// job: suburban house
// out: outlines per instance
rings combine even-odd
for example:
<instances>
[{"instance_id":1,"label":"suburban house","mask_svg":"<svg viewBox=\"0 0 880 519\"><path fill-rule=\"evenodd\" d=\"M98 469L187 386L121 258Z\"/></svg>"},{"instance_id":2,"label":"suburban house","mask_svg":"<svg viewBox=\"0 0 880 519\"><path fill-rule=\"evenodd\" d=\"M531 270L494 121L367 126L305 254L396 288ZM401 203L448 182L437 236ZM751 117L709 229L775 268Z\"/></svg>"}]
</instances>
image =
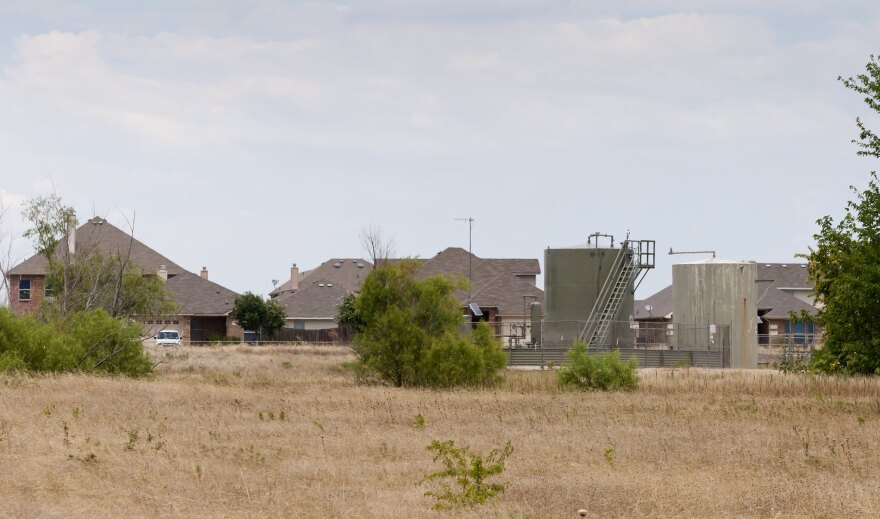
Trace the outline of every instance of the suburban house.
<instances>
[{"instance_id":1,"label":"suburban house","mask_svg":"<svg viewBox=\"0 0 880 519\"><path fill-rule=\"evenodd\" d=\"M191 273L175 263L100 217L94 217L73 231L58 243L56 253L60 258L68 254L74 262L78 252L95 251L106 256L117 255L126 257L152 275L156 275L165 281L167 288L179 307L176 315L164 316L138 316L148 335L166 329L179 331L186 341L204 341L213 336L242 336L243 332L229 315L238 294L208 279L208 271L204 266L199 274ZM35 311L44 297L51 297L51 287L47 287L45 282L48 260L43 254L36 254L9 270L10 306L13 312L21 314Z\"/></svg>"},{"instance_id":2,"label":"suburban house","mask_svg":"<svg viewBox=\"0 0 880 519\"><path fill-rule=\"evenodd\" d=\"M483 320L489 322L499 335L510 335L510 324L528 321L531 302L543 303L543 291L536 287L536 277L541 273L538 259L482 259L460 248L448 248L431 258L420 260L419 278L435 275L453 276L472 280L470 293L461 290L457 293L462 305L463 313L470 316L473 321ZM270 293L271 297L284 306L287 312L287 327L302 330L327 330L336 328L337 305L348 293L357 293L363 280L373 267L369 261L355 258L334 258L326 261L313 270L300 272L295 263L291 269L289 278Z\"/></svg>"},{"instance_id":3,"label":"suburban house","mask_svg":"<svg viewBox=\"0 0 880 519\"><path fill-rule=\"evenodd\" d=\"M313 270L300 272L295 263L290 270L290 278L270 293L270 297L286 308L286 327L298 330L330 330L338 327L336 320L338 303L348 294L358 292L362 281L372 269L372 264L366 260L354 258L337 258L326 261Z\"/></svg>"},{"instance_id":4,"label":"suburban house","mask_svg":"<svg viewBox=\"0 0 880 519\"><path fill-rule=\"evenodd\" d=\"M783 337L791 337L800 342L812 342L821 336L821 329L814 323L791 319L791 313L801 316L803 312L810 316L815 316L817 312L814 289L807 276L807 264L758 263L756 280L758 299L758 336L759 344L770 344ZM643 330L662 328L664 323L671 325L673 321L673 287L671 285L645 299L635 303L635 319Z\"/></svg>"}]
</instances>

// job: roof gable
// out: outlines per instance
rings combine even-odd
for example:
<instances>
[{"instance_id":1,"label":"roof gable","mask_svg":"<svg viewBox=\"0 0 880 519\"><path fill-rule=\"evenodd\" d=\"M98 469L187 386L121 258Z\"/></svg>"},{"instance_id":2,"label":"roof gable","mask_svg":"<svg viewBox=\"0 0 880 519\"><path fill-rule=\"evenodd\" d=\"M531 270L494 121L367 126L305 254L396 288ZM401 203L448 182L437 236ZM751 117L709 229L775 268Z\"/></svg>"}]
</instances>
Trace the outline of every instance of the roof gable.
<instances>
[{"instance_id":1,"label":"roof gable","mask_svg":"<svg viewBox=\"0 0 880 519\"><path fill-rule=\"evenodd\" d=\"M75 255L94 250L106 256L118 255L122 257L128 256L132 262L140 266L147 272L158 272L160 266L164 266L170 277L187 271L166 257L99 217L94 217L76 229L75 236ZM43 254L38 253L8 271L10 275L45 275L48 267L48 261ZM68 237L64 236L57 244L55 254L57 258L62 259L68 249Z\"/></svg>"}]
</instances>

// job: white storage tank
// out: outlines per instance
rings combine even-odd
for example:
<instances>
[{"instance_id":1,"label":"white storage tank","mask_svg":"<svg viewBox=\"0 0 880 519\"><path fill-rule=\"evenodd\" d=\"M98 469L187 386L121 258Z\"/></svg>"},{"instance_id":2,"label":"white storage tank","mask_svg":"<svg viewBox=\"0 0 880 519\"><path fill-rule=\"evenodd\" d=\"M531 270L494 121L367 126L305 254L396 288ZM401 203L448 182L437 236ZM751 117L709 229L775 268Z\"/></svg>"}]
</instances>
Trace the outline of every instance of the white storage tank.
<instances>
[{"instance_id":1,"label":"white storage tank","mask_svg":"<svg viewBox=\"0 0 880 519\"><path fill-rule=\"evenodd\" d=\"M756 286L757 266L755 261L733 261L714 259L673 265L673 319L678 333L685 334L690 327L730 326L728 365L734 368L757 368L757 290ZM695 347L710 347L711 334L696 334L685 339Z\"/></svg>"}]
</instances>

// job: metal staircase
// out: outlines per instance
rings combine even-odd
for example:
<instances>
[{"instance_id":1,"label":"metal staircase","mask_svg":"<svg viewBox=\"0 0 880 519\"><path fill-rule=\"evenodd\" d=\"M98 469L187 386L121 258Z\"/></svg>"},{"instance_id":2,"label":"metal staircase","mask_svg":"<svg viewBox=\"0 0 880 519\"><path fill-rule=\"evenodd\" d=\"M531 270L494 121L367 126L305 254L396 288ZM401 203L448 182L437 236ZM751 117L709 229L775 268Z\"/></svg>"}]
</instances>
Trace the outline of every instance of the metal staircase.
<instances>
[{"instance_id":1,"label":"metal staircase","mask_svg":"<svg viewBox=\"0 0 880 519\"><path fill-rule=\"evenodd\" d=\"M593 348L605 345L611 328L628 294L632 294L644 278L648 269L654 268L655 262L655 242L651 240L624 241L599 294L585 326L579 337L580 340L587 340L588 347Z\"/></svg>"}]
</instances>

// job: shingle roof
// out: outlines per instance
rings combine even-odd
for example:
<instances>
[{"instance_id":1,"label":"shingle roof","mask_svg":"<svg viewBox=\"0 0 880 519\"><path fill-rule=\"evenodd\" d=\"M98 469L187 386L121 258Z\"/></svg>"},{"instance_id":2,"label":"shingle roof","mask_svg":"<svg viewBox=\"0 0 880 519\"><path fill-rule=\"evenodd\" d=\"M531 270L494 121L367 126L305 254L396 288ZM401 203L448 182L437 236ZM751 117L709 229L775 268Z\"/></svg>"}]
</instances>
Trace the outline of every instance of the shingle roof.
<instances>
[{"instance_id":1,"label":"shingle roof","mask_svg":"<svg viewBox=\"0 0 880 519\"><path fill-rule=\"evenodd\" d=\"M343 286L352 291L358 290L362 281L372 269L372 264L368 261L358 258L334 258L324 262L318 267L309 271L300 273L299 290L320 280ZM289 279L269 294L274 297L290 291L291 280Z\"/></svg>"},{"instance_id":2,"label":"shingle roof","mask_svg":"<svg viewBox=\"0 0 880 519\"><path fill-rule=\"evenodd\" d=\"M91 219L76 229L75 245L76 253L91 250L96 250L105 256L119 254L125 258L130 248L130 259L148 272L157 272L163 264L171 277L186 270L166 257L101 218L97 217ZM10 275L45 275L48 262L44 255L36 254L8 271ZM66 236L58 242L56 249L56 256L61 259L68 249L68 240Z\"/></svg>"},{"instance_id":3,"label":"shingle roof","mask_svg":"<svg viewBox=\"0 0 880 519\"><path fill-rule=\"evenodd\" d=\"M666 318L672 314L673 310L673 294L672 285L670 285L644 300L635 301L635 319L657 319ZM646 306L651 306L651 311L646 310Z\"/></svg>"},{"instance_id":4,"label":"shingle roof","mask_svg":"<svg viewBox=\"0 0 880 519\"><path fill-rule=\"evenodd\" d=\"M767 310L762 317L769 318L788 319L791 311L798 315L804 310L810 315L815 315L817 310L813 306L782 290L770 288L759 301L757 306L759 310Z\"/></svg>"},{"instance_id":5,"label":"shingle roof","mask_svg":"<svg viewBox=\"0 0 880 519\"><path fill-rule=\"evenodd\" d=\"M278 297L276 301L285 307L287 319L334 319L337 314L337 306L341 299L352 291L342 285L335 284L326 280L315 280L315 282L299 289L295 292L288 292Z\"/></svg>"},{"instance_id":6,"label":"shingle roof","mask_svg":"<svg viewBox=\"0 0 880 519\"><path fill-rule=\"evenodd\" d=\"M232 310L236 293L213 282L204 279L200 276L187 271L166 257L101 218L97 217L91 219L75 230L75 255L94 250L106 256L118 254L123 257L130 255L131 261L143 268L146 273L157 273L161 265L168 271L168 279L166 283L168 290L181 307L181 315L225 315ZM36 254L9 271L9 275L45 275L48 262L43 254ZM69 247L66 236L56 246L56 255L61 259Z\"/></svg>"},{"instance_id":7,"label":"shingle roof","mask_svg":"<svg viewBox=\"0 0 880 519\"><path fill-rule=\"evenodd\" d=\"M183 272L167 280L166 285L169 291L174 297L176 302L181 306L180 315L225 315L232 311L237 293L209 280L204 279L200 276L189 272Z\"/></svg>"},{"instance_id":8,"label":"shingle roof","mask_svg":"<svg viewBox=\"0 0 880 519\"><path fill-rule=\"evenodd\" d=\"M757 280L762 281L772 281L777 288L785 288L808 289L813 287L813 283L807 279L807 265L803 263L757 263Z\"/></svg>"},{"instance_id":9,"label":"shingle roof","mask_svg":"<svg viewBox=\"0 0 880 519\"><path fill-rule=\"evenodd\" d=\"M498 307L498 315L522 315L523 295L529 296L528 301L536 300L543 303L543 291L516 275L535 275L541 272L538 260L520 259L485 259L473 256L462 248L448 248L431 258L417 260L421 265L417 277L421 279L434 275L454 276L467 279L470 262L473 270L472 300L485 307ZM289 319L303 319L332 318L336 316L336 306L347 293L358 291L363 280L372 269L372 264L365 259L330 259L300 279L300 288L296 291L289 291L290 281L273 292L278 302L286 307ZM468 293L460 292L456 295L465 303Z\"/></svg>"},{"instance_id":10,"label":"shingle roof","mask_svg":"<svg viewBox=\"0 0 880 519\"><path fill-rule=\"evenodd\" d=\"M461 248L450 247L433 257L422 261L422 266L417 276L422 278L434 275L454 276L467 279L470 271L472 276L471 300L483 307L498 307L498 315L515 316L523 316L523 297L527 296L527 303L533 301L544 302L544 292L516 274L535 275L540 272L538 260L480 258ZM458 294L463 303L467 303L467 294L462 292Z\"/></svg>"},{"instance_id":11,"label":"shingle roof","mask_svg":"<svg viewBox=\"0 0 880 519\"><path fill-rule=\"evenodd\" d=\"M544 294L542 290L522 279L504 271L492 279L478 286L471 296L471 300L482 307L496 307L499 316L518 316L529 315L529 304L533 302L544 303ZM466 300L466 294L461 299Z\"/></svg>"}]
</instances>

